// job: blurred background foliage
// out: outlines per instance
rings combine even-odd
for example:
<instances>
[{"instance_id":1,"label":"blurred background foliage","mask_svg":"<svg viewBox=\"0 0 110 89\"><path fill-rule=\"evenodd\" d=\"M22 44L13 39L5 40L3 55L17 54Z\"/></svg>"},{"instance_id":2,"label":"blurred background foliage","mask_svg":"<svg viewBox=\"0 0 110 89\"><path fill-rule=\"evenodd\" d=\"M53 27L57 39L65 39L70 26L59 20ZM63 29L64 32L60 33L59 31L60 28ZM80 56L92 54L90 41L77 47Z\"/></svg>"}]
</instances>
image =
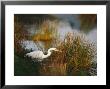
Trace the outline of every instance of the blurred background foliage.
<instances>
[{"instance_id":1,"label":"blurred background foliage","mask_svg":"<svg viewBox=\"0 0 110 89\"><path fill-rule=\"evenodd\" d=\"M84 30L85 32L89 32L91 28L92 29L93 27L97 27L97 15L95 14L88 14L90 15L86 14L81 14L79 15L80 25L80 29Z\"/></svg>"}]
</instances>

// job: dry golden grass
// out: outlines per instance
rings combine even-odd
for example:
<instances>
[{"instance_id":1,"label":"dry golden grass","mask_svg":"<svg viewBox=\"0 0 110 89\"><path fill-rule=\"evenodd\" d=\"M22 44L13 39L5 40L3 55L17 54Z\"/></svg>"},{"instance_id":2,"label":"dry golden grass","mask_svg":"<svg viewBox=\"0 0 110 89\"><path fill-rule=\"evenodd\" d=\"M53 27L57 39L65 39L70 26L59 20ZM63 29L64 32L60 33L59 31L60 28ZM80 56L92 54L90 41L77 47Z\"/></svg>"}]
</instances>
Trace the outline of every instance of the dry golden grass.
<instances>
[{"instance_id":1,"label":"dry golden grass","mask_svg":"<svg viewBox=\"0 0 110 89\"><path fill-rule=\"evenodd\" d=\"M39 25L39 30L38 28L37 34L36 32L34 36L33 34L32 40L36 43L39 41L41 41L44 45L44 49L49 49L53 43L57 38L58 37L57 28L57 23L58 25L57 20L53 21L47 20L45 20L42 22L43 23Z\"/></svg>"},{"instance_id":2,"label":"dry golden grass","mask_svg":"<svg viewBox=\"0 0 110 89\"><path fill-rule=\"evenodd\" d=\"M43 75L49 75L47 76L54 75L60 76L71 75L81 75L80 71L81 72L84 73L86 72L85 76L86 75L90 74L89 73L89 69L91 68L92 62L91 63L92 59L96 56L96 49L93 43L89 43L88 41L80 40L82 39L82 35L81 37L79 36L73 37L75 36L70 34L72 33L69 33L65 38L65 39L62 43L61 41L61 45L57 47L58 49L62 51L63 52L56 52L52 53L52 54L48 59L47 57L47 61L44 61L41 66L40 70L40 74Z\"/></svg>"},{"instance_id":3,"label":"dry golden grass","mask_svg":"<svg viewBox=\"0 0 110 89\"><path fill-rule=\"evenodd\" d=\"M39 26L39 32L36 32L38 33L34 35L32 39L35 41L47 41L54 40L56 35L57 35L57 29L56 31L57 23L56 21L51 22L53 21L45 20L47 21L43 20L45 21L40 25Z\"/></svg>"}]
</instances>

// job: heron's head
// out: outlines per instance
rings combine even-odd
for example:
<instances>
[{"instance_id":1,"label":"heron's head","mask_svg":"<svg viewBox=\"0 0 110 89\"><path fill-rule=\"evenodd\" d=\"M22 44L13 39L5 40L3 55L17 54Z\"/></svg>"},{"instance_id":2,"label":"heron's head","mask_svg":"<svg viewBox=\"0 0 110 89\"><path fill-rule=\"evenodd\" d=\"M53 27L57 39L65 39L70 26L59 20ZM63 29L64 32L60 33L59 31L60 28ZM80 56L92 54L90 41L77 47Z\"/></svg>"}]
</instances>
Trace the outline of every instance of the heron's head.
<instances>
[{"instance_id":1,"label":"heron's head","mask_svg":"<svg viewBox=\"0 0 110 89\"><path fill-rule=\"evenodd\" d=\"M50 52L54 51L63 52L61 51L56 48L50 48L49 50Z\"/></svg>"}]
</instances>

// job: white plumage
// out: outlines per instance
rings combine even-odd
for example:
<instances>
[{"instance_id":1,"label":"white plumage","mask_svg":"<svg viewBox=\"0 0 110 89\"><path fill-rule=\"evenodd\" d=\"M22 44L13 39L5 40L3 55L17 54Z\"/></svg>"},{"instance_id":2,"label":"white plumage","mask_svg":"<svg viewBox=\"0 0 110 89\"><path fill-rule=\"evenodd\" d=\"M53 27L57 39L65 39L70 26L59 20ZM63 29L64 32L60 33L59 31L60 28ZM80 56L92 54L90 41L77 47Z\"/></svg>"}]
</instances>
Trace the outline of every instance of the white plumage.
<instances>
[{"instance_id":1,"label":"white plumage","mask_svg":"<svg viewBox=\"0 0 110 89\"><path fill-rule=\"evenodd\" d=\"M62 52L60 51L55 48L51 48L49 49L48 50L48 54L46 55L44 55L42 51L34 51L26 54L25 56L31 57L33 59L37 59L37 61L43 61L43 59L49 57L51 54L52 50Z\"/></svg>"},{"instance_id":2,"label":"white plumage","mask_svg":"<svg viewBox=\"0 0 110 89\"><path fill-rule=\"evenodd\" d=\"M26 56L33 58L42 58L43 54L42 56L43 52L41 51L32 51L34 52L27 53Z\"/></svg>"}]
</instances>

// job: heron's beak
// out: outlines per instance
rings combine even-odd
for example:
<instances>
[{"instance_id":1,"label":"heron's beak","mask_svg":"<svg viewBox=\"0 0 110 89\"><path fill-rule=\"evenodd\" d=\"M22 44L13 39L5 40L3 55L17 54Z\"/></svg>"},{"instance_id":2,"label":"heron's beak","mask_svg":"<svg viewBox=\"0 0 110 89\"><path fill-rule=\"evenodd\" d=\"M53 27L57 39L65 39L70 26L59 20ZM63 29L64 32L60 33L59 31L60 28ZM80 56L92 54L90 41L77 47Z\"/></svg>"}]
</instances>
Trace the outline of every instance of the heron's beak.
<instances>
[{"instance_id":1,"label":"heron's beak","mask_svg":"<svg viewBox=\"0 0 110 89\"><path fill-rule=\"evenodd\" d=\"M62 52L62 51L56 49L55 51Z\"/></svg>"}]
</instances>

